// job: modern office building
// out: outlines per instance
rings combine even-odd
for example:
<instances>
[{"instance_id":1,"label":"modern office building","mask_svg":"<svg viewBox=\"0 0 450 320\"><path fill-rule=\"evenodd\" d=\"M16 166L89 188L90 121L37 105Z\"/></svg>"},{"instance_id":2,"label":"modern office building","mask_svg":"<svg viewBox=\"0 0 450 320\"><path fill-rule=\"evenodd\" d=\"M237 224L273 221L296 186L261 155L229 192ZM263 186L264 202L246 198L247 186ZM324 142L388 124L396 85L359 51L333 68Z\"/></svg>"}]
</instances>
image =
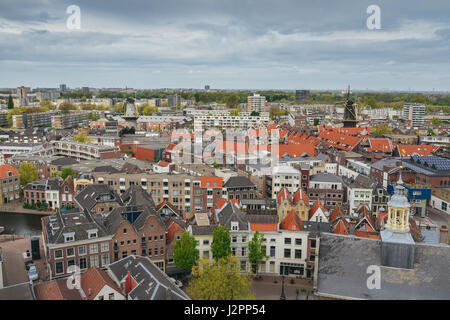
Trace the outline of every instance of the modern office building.
<instances>
[{"instance_id":1,"label":"modern office building","mask_svg":"<svg viewBox=\"0 0 450 320\"><path fill-rule=\"evenodd\" d=\"M425 118L426 105L421 103L406 103L404 104L403 113L403 119L410 122L412 127L420 127L424 124Z\"/></svg>"},{"instance_id":2,"label":"modern office building","mask_svg":"<svg viewBox=\"0 0 450 320\"><path fill-rule=\"evenodd\" d=\"M297 101L302 100L309 100L310 98L310 91L308 90L296 90L295 95L296 95L296 99Z\"/></svg>"},{"instance_id":3,"label":"modern office building","mask_svg":"<svg viewBox=\"0 0 450 320\"><path fill-rule=\"evenodd\" d=\"M176 94L174 95L169 95L168 98L168 107L175 107L180 104L181 104L181 96Z\"/></svg>"},{"instance_id":4,"label":"modern office building","mask_svg":"<svg viewBox=\"0 0 450 320\"><path fill-rule=\"evenodd\" d=\"M264 110L266 100L265 97L258 94L254 94L253 96L249 96L248 98L247 111L250 112L263 112Z\"/></svg>"}]
</instances>

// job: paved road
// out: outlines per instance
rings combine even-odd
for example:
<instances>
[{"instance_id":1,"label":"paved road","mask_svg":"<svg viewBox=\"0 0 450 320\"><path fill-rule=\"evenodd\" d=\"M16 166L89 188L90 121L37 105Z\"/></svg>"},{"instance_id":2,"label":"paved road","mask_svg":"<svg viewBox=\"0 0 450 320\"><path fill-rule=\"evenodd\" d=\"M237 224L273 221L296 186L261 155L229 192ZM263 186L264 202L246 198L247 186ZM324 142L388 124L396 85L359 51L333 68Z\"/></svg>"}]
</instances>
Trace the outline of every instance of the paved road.
<instances>
[{"instance_id":1,"label":"paved road","mask_svg":"<svg viewBox=\"0 0 450 320\"><path fill-rule=\"evenodd\" d=\"M273 277L275 276L265 276L260 280L252 280L251 290L255 293L255 299L260 300L280 300L282 285L281 276ZM310 292L312 288L312 284L309 283L308 280L296 278L292 278L294 280L294 284L290 283L291 278L287 277L285 277L284 289L285 295L287 300L296 300L297 296L296 293L296 289L300 289L299 290L298 300L306 300L306 293L301 292L301 289L305 289ZM310 293L308 295L308 299L310 300L314 299ZM275 278L277 279L277 283L273 283Z\"/></svg>"},{"instance_id":2,"label":"paved road","mask_svg":"<svg viewBox=\"0 0 450 320\"><path fill-rule=\"evenodd\" d=\"M25 265L25 260L23 257L23 253L31 249L30 236L22 239L17 239L13 241L0 242L0 246L4 255L5 265L5 286L9 286L20 283L27 282L28 280L28 274ZM45 263L45 257L42 242L42 238L40 238L41 254L41 259L34 261L38 270L40 279L46 278Z\"/></svg>"}]
</instances>

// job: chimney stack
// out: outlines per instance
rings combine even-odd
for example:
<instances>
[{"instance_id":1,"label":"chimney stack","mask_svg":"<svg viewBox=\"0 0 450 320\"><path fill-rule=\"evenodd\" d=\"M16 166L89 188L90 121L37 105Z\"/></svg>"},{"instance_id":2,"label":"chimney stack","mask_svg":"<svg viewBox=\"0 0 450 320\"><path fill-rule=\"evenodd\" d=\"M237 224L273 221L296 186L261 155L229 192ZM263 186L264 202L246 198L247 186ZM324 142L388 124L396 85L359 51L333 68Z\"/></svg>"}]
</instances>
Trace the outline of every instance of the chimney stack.
<instances>
[{"instance_id":1,"label":"chimney stack","mask_svg":"<svg viewBox=\"0 0 450 320\"><path fill-rule=\"evenodd\" d=\"M448 239L448 227L446 225L442 225L440 229L439 238L439 243L444 244L449 244Z\"/></svg>"}]
</instances>

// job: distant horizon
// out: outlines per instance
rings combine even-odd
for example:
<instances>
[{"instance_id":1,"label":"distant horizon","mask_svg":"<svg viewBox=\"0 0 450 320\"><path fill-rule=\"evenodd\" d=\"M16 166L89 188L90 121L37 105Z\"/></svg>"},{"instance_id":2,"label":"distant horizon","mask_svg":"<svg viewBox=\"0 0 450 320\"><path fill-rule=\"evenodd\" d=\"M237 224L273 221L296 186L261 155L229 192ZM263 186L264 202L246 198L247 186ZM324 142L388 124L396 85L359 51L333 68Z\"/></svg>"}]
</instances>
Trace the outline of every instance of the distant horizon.
<instances>
[{"instance_id":1,"label":"distant horizon","mask_svg":"<svg viewBox=\"0 0 450 320\"><path fill-rule=\"evenodd\" d=\"M73 87L66 85L69 90L80 90L84 87L88 87L90 89L100 90L117 89L125 90L125 88L132 90L147 91L145 90L155 91L160 90L177 91L190 90L205 91L204 86L199 88L191 87L143 87L139 88L126 86L120 87L79 86ZM279 88L211 88L208 90L215 91L248 91L252 92L261 91L277 91L294 92L297 90L307 90L311 92L342 92L346 91L346 88L340 89L333 89L329 88L325 89L315 89L299 88L295 89ZM351 88L351 92L358 92L362 93L366 92L389 93L426 93L446 94L450 93L450 90L416 90L412 89L398 90L384 88L382 89L372 89L368 88L364 89L355 89ZM35 86L20 85L16 86L1 87L0 90L15 90L19 87L23 86L32 90L43 89L54 89L59 90L59 86Z\"/></svg>"}]
</instances>

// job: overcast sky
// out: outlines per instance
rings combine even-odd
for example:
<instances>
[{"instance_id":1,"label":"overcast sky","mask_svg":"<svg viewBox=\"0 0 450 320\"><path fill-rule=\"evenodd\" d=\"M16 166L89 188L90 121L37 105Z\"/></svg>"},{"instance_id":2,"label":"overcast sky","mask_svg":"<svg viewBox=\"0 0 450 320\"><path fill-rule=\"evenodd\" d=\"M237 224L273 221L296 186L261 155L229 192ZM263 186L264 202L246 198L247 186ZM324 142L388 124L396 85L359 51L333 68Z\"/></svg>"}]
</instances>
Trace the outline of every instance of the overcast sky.
<instances>
[{"instance_id":1,"label":"overcast sky","mask_svg":"<svg viewBox=\"0 0 450 320\"><path fill-rule=\"evenodd\" d=\"M355 89L450 90L450 0L306 0L145 0L72 1L50 0L0 0L0 87L13 87L21 85L36 87L57 87L61 82L70 86L156 88L201 88L208 83L212 88L299 89L345 89L349 83ZM81 8L81 30L69 30L65 24L69 16L65 10L73 3ZM368 5L378 5L381 10L381 30L368 30L366 21L370 14L366 13Z\"/></svg>"}]
</instances>

